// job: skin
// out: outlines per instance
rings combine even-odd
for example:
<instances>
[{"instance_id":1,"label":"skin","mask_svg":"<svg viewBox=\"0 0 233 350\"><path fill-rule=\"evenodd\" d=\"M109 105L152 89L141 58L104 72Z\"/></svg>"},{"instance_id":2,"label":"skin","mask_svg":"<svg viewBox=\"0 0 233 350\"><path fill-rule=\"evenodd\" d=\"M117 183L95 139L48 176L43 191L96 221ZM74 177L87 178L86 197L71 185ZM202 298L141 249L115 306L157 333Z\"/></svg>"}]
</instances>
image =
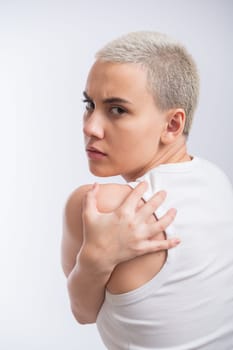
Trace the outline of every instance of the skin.
<instances>
[{"instance_id":1,"label":"skin","mask_svg":"<svg viewBox=\"0 0 233 350\"><path fill-rule=\"evenodd\" d=\"M174 109L167 111L161 111L156 107L153 97L147 89L147 76L145 71L139 66L135 64L120 64L97 61L93 66L88 77L85 91L85 95L89 97L86 102L86 111L84 117L84 130L86 148L91 147L95 147L108 155L102 159L94 160L89 158L89 167L91 172L98 176L105 176L122 175L127 181L131 181L141 176L149 170L160 164L189 160L190 158L187 153L186 149L185 138L181 134L185 119L185 112L181 109ZM128 102L114 102L120 99Z\"/></svg>"},{"instance_id":2,"label":"skin","mask_svg":"<svg viewBox=\"0 0 233 350\"><path fill-rule=\"evenodd\" d=\"M157 193L145 204L141 198L146 189L146 184L141 183L134 191L127 185L110 184L91 186L83 186L73 192L67 202L64 212L64 225L62 245L62 265L67 278L68 288L73 314L80 323L94 323L104 299L105 287L112 293L123 293L141 286L159 272L166 260L166 250L179 244L178 240L166 240L165 230L175 217L176 212L173 208L158 221L153 214L165 197L165 192ZM91 69L87 81L84 94L86 109L84 115L83 128L90 172L98 176L122 175L127 181L133 181L151 169L160 164L188 161L192 159L186 151L186 140L183 134L185 119L185 111L179 108L162 111L156 107L154 100L147 87L146 72L137 64L120 64L97 61Z\"/></svg>"},{"instance_id":3,"label":"skin","mask_svg":"<svg viewBox=\"0 0 233 350\"><path fill-rule=\"evenodd\" d=\"M145 205L141 198L146 189L146 182L141 182L133 191L126 185L110 184L93 186L87 185L82 186L73 192L67 201L64 213L64 223L62 245L62 266L66 276L71 308L74 316L79 323L91 323L95 322L99 311L104 300L106 287L113 293L122 293L136 288L147 281L159 271L166 258L166 250L176 246L180 242L175 239L164 240L163 232L174 219L176 213L172 209L157 222L152 215L165 198L165 192L155 194Z\"/></svg>"}]
</instances>

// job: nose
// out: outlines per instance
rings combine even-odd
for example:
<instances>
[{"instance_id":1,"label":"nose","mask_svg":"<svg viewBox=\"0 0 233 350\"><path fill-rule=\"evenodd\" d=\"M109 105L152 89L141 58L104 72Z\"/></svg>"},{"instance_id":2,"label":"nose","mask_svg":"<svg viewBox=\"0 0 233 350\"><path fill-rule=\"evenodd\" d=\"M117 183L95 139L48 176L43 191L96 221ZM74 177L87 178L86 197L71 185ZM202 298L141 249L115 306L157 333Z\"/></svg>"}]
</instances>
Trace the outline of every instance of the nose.
<instances>
[{"instance_id":1,"label":"nose","mask_svg":"<svg viewBox=\"0 0 233 350\"><path fill-rule=\"evenodd\" d=\"M102 139L104 136L104 123L103 119L98 113L94 112L92 114L88 116L84 116L83 127L83 133L88 137L95 137L99 139Z\"/></svg>"}]
</instances>

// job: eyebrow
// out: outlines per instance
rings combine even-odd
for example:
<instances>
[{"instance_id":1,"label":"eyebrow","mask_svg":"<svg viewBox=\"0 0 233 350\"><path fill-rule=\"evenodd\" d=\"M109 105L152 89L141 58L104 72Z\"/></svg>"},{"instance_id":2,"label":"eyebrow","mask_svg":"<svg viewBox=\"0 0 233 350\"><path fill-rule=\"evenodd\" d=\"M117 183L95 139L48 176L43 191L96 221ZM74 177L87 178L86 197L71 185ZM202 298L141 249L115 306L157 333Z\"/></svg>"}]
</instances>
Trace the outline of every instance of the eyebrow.
<instances>
[{"instance_id":1,"label":"eyebrow","mask_svg":"<svg viewBox=\"0 0 233 350\"><path fill-rule=\"evenodd\" d=\"M104 104L113 103L122 103L131 104L131 102L127 100L123 99L119 97L113 97L115 96L107 98L102 101ZM92 101L92 99L84 90L83 94L85 98L91 101Z\"/></svg>"}]
</instances>

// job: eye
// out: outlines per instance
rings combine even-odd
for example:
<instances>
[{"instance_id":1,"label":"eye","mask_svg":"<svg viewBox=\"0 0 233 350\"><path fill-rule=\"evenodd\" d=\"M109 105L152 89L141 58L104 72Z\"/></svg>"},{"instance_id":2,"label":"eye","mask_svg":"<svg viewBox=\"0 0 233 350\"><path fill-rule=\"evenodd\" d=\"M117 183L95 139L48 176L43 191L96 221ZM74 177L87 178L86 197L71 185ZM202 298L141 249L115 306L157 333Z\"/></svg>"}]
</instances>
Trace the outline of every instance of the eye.
<instances>
[{"instance_id":1,"label":"eye","mask_svg":"<svg viewBox=\"0 0 233 350\"><path fill-rule=\"evenodd\" d=\"M90 111L94 110L95 107L94 102L88 99L84 99L83 102L84 102L86 111Z\"/></svg>"},{"instance_id":2,"label":"eye","mask_svg":"<svg viewBox=\"0 0 233 350\"><path fill-rule=\"evenodd\" d=\"M115 106L110 109L110 110L112 114L118 116L123 114L126 113L126 110L121 107L117 106Z\"/></svg>"}]
</instances>

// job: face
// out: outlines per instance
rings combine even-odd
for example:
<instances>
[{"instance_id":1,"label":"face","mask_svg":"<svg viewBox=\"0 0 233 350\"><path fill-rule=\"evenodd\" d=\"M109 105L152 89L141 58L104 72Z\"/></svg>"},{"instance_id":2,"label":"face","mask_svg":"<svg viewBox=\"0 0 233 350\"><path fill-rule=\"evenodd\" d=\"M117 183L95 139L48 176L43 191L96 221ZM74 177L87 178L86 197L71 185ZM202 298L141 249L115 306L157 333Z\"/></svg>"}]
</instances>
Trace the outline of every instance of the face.
<instances>
[{"instance_id":1,"label":"face","mask_svg":"<svg viewBox=\"0 0 233 350\"><path fill-rule=\"evenodd\" d=\"M160 136L164 128L165 120L164 112L159 111L156 106L153 98L147 88L147 75L145 70L136 64L124 64L96 61L91 70L88 77L84 94L85 109L84 116L84 129L85 143L88 159L90 171L97 176L107 176L122 175L126 180L131 181L141 176L150 169L154 167L160 156L161 144Z\"/></svg>"}]
</instances>

